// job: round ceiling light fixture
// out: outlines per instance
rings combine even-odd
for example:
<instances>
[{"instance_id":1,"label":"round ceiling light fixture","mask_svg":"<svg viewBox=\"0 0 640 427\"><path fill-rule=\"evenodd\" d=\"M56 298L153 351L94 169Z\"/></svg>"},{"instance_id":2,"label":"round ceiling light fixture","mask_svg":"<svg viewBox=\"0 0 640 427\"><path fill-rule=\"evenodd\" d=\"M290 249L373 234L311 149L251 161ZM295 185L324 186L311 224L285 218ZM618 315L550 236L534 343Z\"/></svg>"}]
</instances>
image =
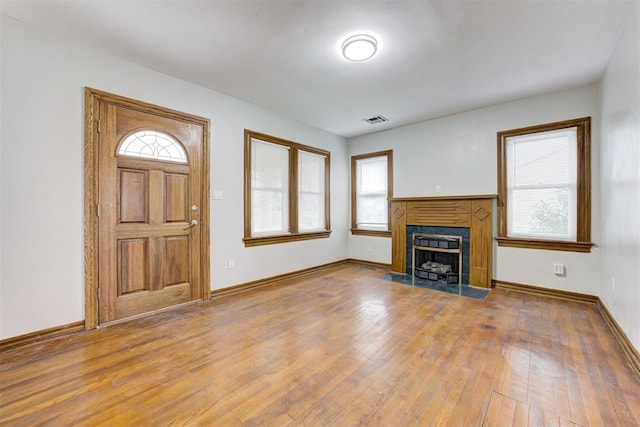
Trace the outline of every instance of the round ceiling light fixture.
<instances>
[{"instance_id":1,"label":"round ceiling light fixture","mask_svg":"<svg viewBox=\"0 0 640 427\"><path fill-rule=\"evenodd\" d=\"M369 59L375 55L377 51L377 40L372 36L365 34L359 34L350 37L345 40L342 45L342 52L345 58L352 61L364 61Z\"/></svg>"}]
</instances>

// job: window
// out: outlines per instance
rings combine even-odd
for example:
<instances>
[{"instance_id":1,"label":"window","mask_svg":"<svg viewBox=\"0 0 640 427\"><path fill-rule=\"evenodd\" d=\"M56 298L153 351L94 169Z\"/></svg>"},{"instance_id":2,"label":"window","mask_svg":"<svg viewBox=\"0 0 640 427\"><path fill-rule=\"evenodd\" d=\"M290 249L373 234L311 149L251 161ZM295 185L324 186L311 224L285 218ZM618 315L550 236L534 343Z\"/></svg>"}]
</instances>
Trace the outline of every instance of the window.
<instances>
[{"instance_id":1,"label":"window","mask_svg":"<svg viewBox=\"0 0 640 427\"><path fill-rule=\"evenodd\" d=\"M149 130L142 130L134 133L126 137L119 147L118 151L118 155L141 158L152 159L182 163L188 163L186 152L181 144L171 136L165 133Z\"/></svg>"},{"instance_id":2,"label":"window","mask_svg":"<svg viewBox=\"0 0 640 427\"><path fill-rule=\"evenodd\" d=\"M326 156L300 150L298 153L298 219L299 231L303 232L325 230L325 170Z\"/></svg>"},{"instance_id":3,"label":"window","mask_svg":"<svg viewBox=\"0 0 640 427\"><path fill-rule=\"evenodd\" d=\"M392 196L393 183L392 150L378 152L351 157L351 211L352 221L351 230L353 234L380 236L391 236L390 227L390 205L389 200Z\"/></svg>"},{"instance_id":4,"label":"window","mask_svg":"<svg viewBox=\"0 0 640 427\"><path fill-rule=\"evenodd\" d=\"M505 246L584 252L589 252L591 247L590 234L590 117L506 131L498 132L498 245Z\"/></svg>"},{"instance_id":5,"label":"window","mask_svg":"<svg viewBox=\"0 0 640 427\"><path fill-rule=\"evenodd\" d=\"M251 175L251 204L252 208L251 217L251 236L287 234L289 230L289 163L290 151L288 147L253 139L251 147L251 162L252 166Z\"/></svg>"},{"instance_id":6,"label":"window","mask_svg":"<svg viewBox=\"0 0 640 427\"><path fill-rule=\"evenodd\" d=\"M329 208L329 183L330 153L325 151L245 129L245 246L253 246L308 239L328 237L330 233Z\"/></svg>"}]
</instances>

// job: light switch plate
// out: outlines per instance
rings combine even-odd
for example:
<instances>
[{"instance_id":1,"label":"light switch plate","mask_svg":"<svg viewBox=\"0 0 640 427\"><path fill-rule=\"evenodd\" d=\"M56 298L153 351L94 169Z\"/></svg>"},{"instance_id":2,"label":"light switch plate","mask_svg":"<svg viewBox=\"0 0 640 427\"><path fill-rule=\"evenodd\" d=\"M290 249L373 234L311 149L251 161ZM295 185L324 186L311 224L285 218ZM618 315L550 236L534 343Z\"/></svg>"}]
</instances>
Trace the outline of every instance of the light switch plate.
<instances>
[{"instance_id":1,"label":"light switch plate","mask_svg":"<svg viewBox=\"0 0 640 427\"><path fill-rule=\"evenodd\" d=\"M212 199L215 200L221 200L224 198L223 191L222 189L213 189Z\"/></svg>"}]
</instances>

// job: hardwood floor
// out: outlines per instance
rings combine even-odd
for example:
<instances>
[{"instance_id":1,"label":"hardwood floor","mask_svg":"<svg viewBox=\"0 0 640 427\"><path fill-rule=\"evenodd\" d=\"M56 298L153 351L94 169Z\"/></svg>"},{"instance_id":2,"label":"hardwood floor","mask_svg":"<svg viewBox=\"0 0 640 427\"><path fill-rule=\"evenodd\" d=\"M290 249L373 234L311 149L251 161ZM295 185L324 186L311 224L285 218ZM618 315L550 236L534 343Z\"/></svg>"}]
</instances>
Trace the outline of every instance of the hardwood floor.
<instances>
[{"instance_id":1,"label":"hardwood floor","mask_svg":"<svg viewBox=\"0 0 640 427\"><path fill-rule=\"evenodd\" d=\"M449 426L540 425L640 426L640 382L625 363L621 351L594 305L494 289L483 301L378 279L385 271L356 265L344 265L265 288L159 314L63 339L0 352L0 424L5 425L324 425L445 425Z\"/></svg>"}]
</instances>

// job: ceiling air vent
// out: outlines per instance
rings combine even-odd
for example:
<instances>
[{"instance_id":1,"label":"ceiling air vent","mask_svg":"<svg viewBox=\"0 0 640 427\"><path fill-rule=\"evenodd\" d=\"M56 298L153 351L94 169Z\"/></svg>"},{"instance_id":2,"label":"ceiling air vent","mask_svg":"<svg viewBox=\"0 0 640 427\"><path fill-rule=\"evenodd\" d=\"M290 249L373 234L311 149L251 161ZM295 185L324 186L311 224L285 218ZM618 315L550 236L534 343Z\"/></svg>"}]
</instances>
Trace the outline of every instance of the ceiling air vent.
<instances>
[{"instance_id":1,"label":"ceiling air vent","mask_svg":"<svg viewBox=\"0 0 640 427\"><path fill-rule=\"evenodd\" d=\"M375 124L384 122L388 121L388 119L380 115L379 115L364 119L363 120L371 124Z\"/></svg>"}]
</instances>

